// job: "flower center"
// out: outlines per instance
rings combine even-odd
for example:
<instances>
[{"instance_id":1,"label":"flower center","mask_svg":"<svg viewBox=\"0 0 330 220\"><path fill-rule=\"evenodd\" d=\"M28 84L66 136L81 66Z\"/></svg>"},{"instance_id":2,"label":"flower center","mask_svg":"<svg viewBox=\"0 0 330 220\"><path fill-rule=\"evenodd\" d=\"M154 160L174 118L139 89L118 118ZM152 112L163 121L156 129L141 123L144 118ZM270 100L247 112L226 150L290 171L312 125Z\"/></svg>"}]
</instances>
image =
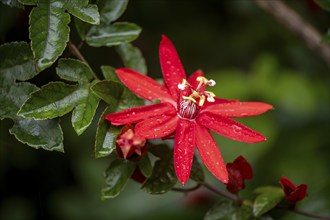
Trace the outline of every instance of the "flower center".
<instances>
[{"instance_id":1,"label":"flower center","mask_svg":"<svg viewBox=\"0 0 330 220\"><path fill-rule=\"evenodd\" d=\"M214 101L215 94L209 91L205 91L205 87L206 85L210 86L214 86L215 85L215 81L211 79L212 80L209 80L202 76L196 77L196 81L199 82L198 87L194 88L184 79L183 78L182 83L178 84L178 87L180 91L180 96L178 102L178 114L183 118L189 119L193 119L196 118L205 102L206 101L210 102L214 102L215 100Z\"/></svg>"}]
</instances>

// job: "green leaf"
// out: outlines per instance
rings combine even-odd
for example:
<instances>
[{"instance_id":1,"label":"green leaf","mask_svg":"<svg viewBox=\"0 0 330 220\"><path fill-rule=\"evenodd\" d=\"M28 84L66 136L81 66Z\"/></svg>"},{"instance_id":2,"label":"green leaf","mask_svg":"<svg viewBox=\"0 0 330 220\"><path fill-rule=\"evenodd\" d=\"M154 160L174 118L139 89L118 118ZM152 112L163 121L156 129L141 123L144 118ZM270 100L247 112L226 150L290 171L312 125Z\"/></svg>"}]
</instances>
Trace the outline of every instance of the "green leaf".
<instances>
[{"instance_id":1,"label":"green leaf","mask_svg":"<svg viewBox=\"0 0 330 220\"><path fill-rule=\"evenodd\" d=\"M152 171L152 165L150 160L148 154L144 155L141 159L141 160L138 161L137 164L141 172L145 177L149 177L151 175Z\"/></svg>"},{"instance_id":2,"label":"green leaf","mask_svg":"<svg viewBox=\"0 0 330 220\"><path fill-rule=\"evenodd\" d=\"M116 110L118 111L138 106L144 105L144 101L142 99L138 97L126 87L123 85L117 76L113 67L109 66L101 66L102 72L105 78L117 83L118 83L123 86L123 91L120 97L119 95L113 96L115 97L119 100L118 107ZM103 88L102 90L100 87L100 92L102 92ZM106 96L103 98L106 98L107 94L103 94ZM107 100L106 102L111 105Z\"/></svg>"},{"instance_id":3,"label":"green leaf","mask_svg":"<svg viewBox=\"0 0 330 220\"><path fill-rule=\"evenodd\" d=\"M122 191L128 180L133 173L135 169L135 164L129 161L116 159L116 160L111 163L107 169L105 175L105 187L102 189L101 194L101 198L103 199L107 199L116 197Z\"/></svg>"},{"instance_id":4,"label":"green leaf","mask_svg":"<svg viewBox=\"0 0 330 220\"><path fill-rule=\"evenodd\" d=\"M78 86L74 85L68 85L61 82L50 82L44 86L39 90L31 94L31 96L24 104L21 108L18 114L26 118L45 119L53 118L61 116L73 110L73 108L87 97L89 92L88 88L84 87L79 88Z\"/></svg>"},{"instance_id":5,"label":"green leaf","mask_svg":"<svg viewBox=\"0 0 330 220\"><path fill-rule=\"evenodd\" d=\"M44 0L39 2L38 7L34 7L31 12L30 17L30 29L30 37L34 56L37 60L37 65L41 71L52 65L57 59L61 55L65 48L69 38L69 29L68 25L70 21L70 16L64 11L62 3L58 1L52 2L47 1L49 0Z\"/></svg>"},{"instance_id":6,"label":"green leaf","mask_svg":"<svg viewBox=\"0 0 330 220\"><path fill-rule=\"evenodd\" d=\"M124 90L121 101L119 103L118 107L118 111L123 110L134 107L144 105L144 101L140 98L135 95L135 94L125 87Z\"/></svg>"},{"instance_id":7,"label":"green leaf","mask_svg":"<svg viewBox=\"0 0 330 220\"><path fill-rule=\"evenodd\" d=\"M69 12L70 13L81 20L85 22L87 22L91 24L99 24L100 22L100 16L99 14L97 5L92 4L88 4L88 1L81 1L71 0L67 2L66 3L66 7Z\"/></svg>"},{"instance_id":8,"label":"green leaf","mask_svg":"<svg viewBox=\"0 0 330 220\"><path fill-rule=\"evenodd\" d=\"M29 94L39 89L34 85L26 82L21 82L23 83L15 83L11 85L4 85L0 87L0 101L1 105L0 112L0 119L9 118L15 120L19 117L16 114L19 110L22 104L29 98Z\"/></svg>"},{"instance_id":9,"label":"green leaf","mask_svg":"<svg viewBox=\"0 0 330 220\"><path fill-rule=\"evenodd\" d=\"M127 44L122 44L116 47L116 49L122 60L126 68L127 67L133 69L141 73L145 74L147 73L147 69L145 60L142 55L141 51L136 47L129 43L125 43Z\"/></svg>"},{"instance_id":10,"label":"green leaf","mask_svg":"<svg viewBox=\"0 0 330 220\"><path fill-rule=\"evenodd\" d=\"M92 121L96 112L100 99L88 88L89 92L85 99L82 100L74 109L72 115L72 122L74 129L78 135L80 135L88 128Z\"/></svg>"},{"instance_id":11,"label":"green leaf","mask_svg":"<svg viewBox=\"0 0 330 220\"><path fill-rule=\"evenodd\" d=\"M60 59L59 62L57 69L56 67L56 72L61 78L66 80L75 82L84 83L88 82L93 79L93 76L92 71L88 65L78 60L74 59Z\"/></svg>"},{"instance_id":12,"label":"green leaf","mask_svg":"<svg viewBox=\"0 0 330 220\"><path fill-rule=\"evenodd\" d=\"M122 96L123 92L124 89L122 85L116 82L112 81L105 80L97 83L91 88L93 92L111 106L113 107L117 107L118 105L118 103Z\"/></svg>"},{"instance_id":13,"label":"green leaf","mask_svg":"<svg viewBox=\"0 0 330 220\"><path fill-rule=\"evenodd\" d=\"M205 177L204 172L202 167L198 161L196 157L194 157L194 158L191 171L190 178L195 181L199 183L203 183L205 179Z\"/></svg>"},{"instance_id":14,"label":"green leaf","mask_svg":"<svg viewBox=\"0 0 330 220\"><path fill-rule=\"evenodd\" d=\"M11 7L15 7L17 8L24 9L24 6L17 0L1 0L2 4L7 5Z\"/></svg>"},{"instance_id":15,"label":"green leaf","mask_svg":"<svg viewBox=\"0 0 330 220\"><path fill-rule=\"evenodd\" d=\"M92 26L91 24L84 22L76 18L74 18L74 24L77 31L82 41L85 41L86 37L86 35L91 28Z\"/></svg>"},{"instance_id":16,"label":"green leaf","mask_svg":"<svg viewBox=\"0 0 330 220\"><path fill-rule=\"evenodd\" d=\"M315 0L316 3L323 9L330 12L330 0Z\"/></svg>"},{"instance_id":17,"label":"green leaf","mask_svg":"<svg viewBox=\"0 0 330 220\"><path fill-rule=\"evenodd\" d=\"M11 83L15 79L23 81L28 80L34 77L38 72L33 59L33 55L29 45L25 42L14 42L10 43L4 44L0 46L0 78L10 78Z\"/></svg>"},{"instance_id":18,"label":"green leaf","mask_svg":"<svg viewBox=\"0 0 330 220\"><path fill-rule=\"evenodd\" d=\"M117 135L121 132L122 128L121 126L116 126L110 125L110 124L105 118L106 115L112 112L109 107L104 110L99 120L97 129L96 133L95 144L95 157L98 158L107 156L111 154L116 147L115 143Z\"/></svg>"},{"instance_id":19,"label":"green leaf","mask_svg":"<svg viewBox=\"0 0 330 220\"><path fill-rule=\"evenodd\" d=\"M105 79L121 83L121 82L116 73L115 72L115 68L110 66L101 66L101 68L103 75Z\"/></svg>"},{"instance_id":20,"label":"green leaf","mask_svg":"<svg viewBox=\"0 0 330 220\"><path fill-rule=\"evenodd\" d=\"M86 37L86 41L89 45L94 47L107 46L113 46L121 44L130 42L136 39L139 35L141 31L141 28L137 25L133 23L123 22L117 22L113 24L109 26L110 25L102 26L93 26L91 30L88 33Z\"/></svg>"},{"instance_id":21,"label":"green leaf","mask_svg":"<svg viewBox=\"0 0 330 220\"><path fill-rule=\"evenodd\" d=\"M128 2L128 0L107 0L103 6L101 12L101 22L107 25L116 20L121 16L126 9Z\"/></svg>"},{"instance_id":22,"label":"green leaf","mask_svg":"<svg viewBox=\"0 0 330 220\"><path fill-rule=\"evenodd\" d=\"M28 5L36 5L38 1L39 0L18 0L21 4Z\"/></svg>"},{"instance_id":23,"label":"green leaf","mask_svg":"<svg viewBox=\"0 0 330 220\"><path fill-rule=\"evenodd\" d=\"M278 187L274 187L268 186L266 187L261 187L256 189L255 192L259 194L256 198L253 205L253 212L256 217L258 217L269 211L275 207L283 198L284 194L282 189Z\"/></svg>"},{"instance_id":24,"label":"green leaf","mask_svg":"<svg viewBox=\"0 0 330 220\"><path fill-rule=\"evenodd\" d=\"M226 200L222 200L218 202L210 209L209 209L204 218L204 220L229 220L233 219L240 220L249 220L252 215L252 211L250 207L243 205L244 206L239 206L234 203L234 202Z\"/></svg>"},{"instance_id":25,"label":"green leaf","mask_svg":"<svg viewBox=\"0 0 330 220\"><path fill-rule=\"evenodd\" d=\"M18 119L10 130L10 133L14 135L20 142L27 144L32 147L37 149L41 148L50 151L55 151L64 152L63 143L63 134L58 120L44 120L22 119Z\"/></svg>"},{"instance_id":26,"label":"green leaf","mask_svg":"<svg viewBox=\"0 0 330 220\"><path fill-rule=\"evenodd\" d=\"M150 176L143 184L141 188L144 191L151 194L162 194L167 192L172 189L175 184L176 184L177 180L174 170L173 162L173 158L174 157L171 156L167 157L163 157L156 161L151 175Z\"/></svg>"}]
</instances>

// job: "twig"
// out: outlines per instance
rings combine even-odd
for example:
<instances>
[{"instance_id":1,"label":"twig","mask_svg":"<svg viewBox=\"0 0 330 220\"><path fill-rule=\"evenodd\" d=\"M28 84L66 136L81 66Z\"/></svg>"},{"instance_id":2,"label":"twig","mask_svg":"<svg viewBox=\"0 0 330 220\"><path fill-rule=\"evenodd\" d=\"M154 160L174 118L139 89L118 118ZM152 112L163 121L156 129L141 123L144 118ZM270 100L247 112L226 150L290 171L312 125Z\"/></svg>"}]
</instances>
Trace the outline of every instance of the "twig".
<instances>
[{"instance_id":1,"label":"twig","mask_svg":"<svg viewBox=\"0 0 330 220\"><path fill-rule=\"evenodd\" d=\"M241 203L241 199L235 195L231 194L228 193L219 189L217 189L213 187L207 183L203 183L202 185L206 188L210 190L211 191L212 191L221 196L238 203Z\"/></svg>"},{"instance_id":2,"label":"twig","mask_svg":"<svg viewBox=\"0 0 330 220\"><path fill-rule=\"evenodd\" d=\"M70 52L80 60L85 63L89 66L88 62L86 60L80 52L76 45L70 41L69 40L68 45ZM93 77L96 79L98 79L97 75L92 71Z\"/></svg>"},{"instance_id":3,"label":"twig","mask_svg":"<svg viewBox=\"0 0 330 220\"><path fill-rule=\"evenodd\" d=\"M223 197L233 201L240 205L242 204L243 200L237 195L232 194L215 188L207 183L203 182L205 183L200 183L198 184L194 187L186 189L182 188L172 188L172 191L185 192L191 192L201 187L199 186L203 186L209 190ZM304 216L316 219L325 220L330 220L330 217L322 216L314 214L304 211L289 207L279 206L275 206L276 209L288 211Z\"/></svg>"},{"instance_id":4,"label":"twig","mask_svg":"<svg viewBox=\"0 0 330 220\"><path fill-rule=\"evenodd\" d=\"M287 28L293 32L305 42L311 50L315 51L326 63L330 68L330 46L325 44L321 44L321 36L319 32L311 25L306 21L297 13L293 10L287 6L280 0L253 0L257 5L267 12L271 14L281 23Z\"/></svg>"},{"instance_id":5,"label":"twig","mask_svg":"<svg viewBox=\"0 0 330 220\"><path fill-rule=\"evenodd\" d=\"M318 215L303 211L296 209L292 209L288 207L278 206L276 206L276 209L284 210L293 212L294 213L299 214L304 216L309 217L316 219L326 220L330 220L330 217L327 217Z\"/></svg>"}]
</instances>

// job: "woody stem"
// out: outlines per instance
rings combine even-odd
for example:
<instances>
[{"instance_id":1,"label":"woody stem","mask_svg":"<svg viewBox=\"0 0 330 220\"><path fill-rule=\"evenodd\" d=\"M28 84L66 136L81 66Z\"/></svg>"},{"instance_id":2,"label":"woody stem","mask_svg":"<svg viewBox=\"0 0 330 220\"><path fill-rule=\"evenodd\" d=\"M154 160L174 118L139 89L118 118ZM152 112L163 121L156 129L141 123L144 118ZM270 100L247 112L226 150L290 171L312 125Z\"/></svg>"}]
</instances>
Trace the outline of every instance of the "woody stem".
<instances>
[{"instance_id":1,"label":"woody stem","mask_svg":"<svg viewBox=\"0 0 330 220\"><path fill-rule=\"evenodd\" d=\"M86 60L82 54L80 52L76 45L71 41L68 42L68 47L71 53L75 56L81 61L88 65L89 66L88 62ZM98 79L97 75L93 72L95 71L92 71L93 77L96 79Z\"/></svg>"}]
</instances>

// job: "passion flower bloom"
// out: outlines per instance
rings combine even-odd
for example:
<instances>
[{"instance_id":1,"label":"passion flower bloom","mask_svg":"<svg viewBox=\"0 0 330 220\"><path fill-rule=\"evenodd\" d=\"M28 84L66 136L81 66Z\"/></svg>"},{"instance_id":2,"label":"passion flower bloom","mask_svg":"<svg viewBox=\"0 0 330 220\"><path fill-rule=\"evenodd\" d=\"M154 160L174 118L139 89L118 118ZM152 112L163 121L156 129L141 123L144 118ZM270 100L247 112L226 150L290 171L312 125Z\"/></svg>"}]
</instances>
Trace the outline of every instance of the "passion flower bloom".
<instances>
[{"instance_id":1,"label":"passion flower bloom","mask_svg":"<svg viewBox=\"0 0 330 220\"><path fill-rule=\"evenodd\" d=\"M235 159L233 163L229 163L226 165L229 177L229 180L227 184L226 183L227 190L233 193L237 193L246 187L244 181L247 179L252 179L253 175L253 173L252 169L250 165L243 156L240 156Z\"/></svg>"},{"instance_id":2,"label":"passion flower bloom","mask_svg":"<svg viewBox=\"0 0 330 220\"><path fill-rule=\"evenodd\" d=\"M149 101L159 100L160 103L128 109L120 112L109 114L105 117L114 125L132 124L137 123L135 127L135 132L147 139L153 139L165 137L174 134L174 166L176 174L183 186L189 178L193 160L194 150L195 145L202 160L212 174L224 183L228 183L228 175L226 167L218 147L209 130L210 129L228 138L243 142L254 143L267 140L264 136L253 130L231 119L234 117L244 117L258 115L263 113L272 108L269 104L258 102L248 102L230 101L218 98L211 92L205 90L205 86L214 86L216 82L205 78L202 71L196 71L187 80L185 72L175 48L171 41L167 37L163 35L160 44L159 53L161 69L163 74L165 85L159 83L153 79L131 69L126 68L122 68L115 70L121 82L137 95Z\"/></svg>"},{"instance_id":3,"label":"passion flower bloom","mask_svg":"<svg viewBox=\"0 0 330 220\"><path fill-rule=\"evenodd\" d=\"M307 193L307 185L305 184L300 184L299 186L295 186L287 177L283 176L282 176L280 180L280 183L285 194L286 199L287 201L295 204L297 202L304 199L306 197Z\"/></svg>"}]
</instances>

